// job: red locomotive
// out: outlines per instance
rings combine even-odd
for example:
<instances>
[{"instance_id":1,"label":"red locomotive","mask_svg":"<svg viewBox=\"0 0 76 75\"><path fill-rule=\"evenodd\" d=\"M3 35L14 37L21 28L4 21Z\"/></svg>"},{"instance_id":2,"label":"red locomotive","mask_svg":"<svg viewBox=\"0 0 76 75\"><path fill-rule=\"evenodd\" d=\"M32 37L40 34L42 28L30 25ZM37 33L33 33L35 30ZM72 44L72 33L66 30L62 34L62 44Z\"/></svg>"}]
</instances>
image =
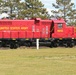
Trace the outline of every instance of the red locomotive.
<instances>
[{"instance_id":1,"label":"red locomotive","mask_svg":"<svg viewBox=\"0 0 76 75\"><path fill-rule=\"evenodd\" d=\"M53 47L60 46L64 46L68 47L69 46L71 47L75 45L76 44L75 40L76 42L75 37L76 39L76 28L72 26L67 26L64 20L63 19L49 20L42 20L39 18L34 18L36 19L28 20L7 20L3 19L5 20L0 20L0 46L9 46L11 48L16 48L22 44L20 43L31 45L33 41L33 39L38 39L36 38L42 39L46 39L50 41L50 46Z\"/></svg>"}]
</instances>

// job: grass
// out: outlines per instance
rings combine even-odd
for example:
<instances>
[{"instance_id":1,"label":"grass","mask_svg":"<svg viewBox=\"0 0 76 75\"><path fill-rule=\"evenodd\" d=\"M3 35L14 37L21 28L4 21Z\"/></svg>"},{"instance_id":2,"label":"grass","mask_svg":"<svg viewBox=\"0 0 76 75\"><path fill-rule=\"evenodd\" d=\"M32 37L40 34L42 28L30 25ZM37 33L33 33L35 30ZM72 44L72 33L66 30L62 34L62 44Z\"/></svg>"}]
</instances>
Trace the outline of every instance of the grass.
<instances>
[{"instance_id":1,"label":"grass","mask_svg":"<svg viewBox=\"0 0 76 75\"><path fill-rule=\"evenodd\" d=\"M47 48L43 49L38 49L40 50L32 49L19 49L15 50L14 48L14 50L8 49L10 50L0 50L0 75L76 75L76 48Z\"/></svg>"}]
</instances>

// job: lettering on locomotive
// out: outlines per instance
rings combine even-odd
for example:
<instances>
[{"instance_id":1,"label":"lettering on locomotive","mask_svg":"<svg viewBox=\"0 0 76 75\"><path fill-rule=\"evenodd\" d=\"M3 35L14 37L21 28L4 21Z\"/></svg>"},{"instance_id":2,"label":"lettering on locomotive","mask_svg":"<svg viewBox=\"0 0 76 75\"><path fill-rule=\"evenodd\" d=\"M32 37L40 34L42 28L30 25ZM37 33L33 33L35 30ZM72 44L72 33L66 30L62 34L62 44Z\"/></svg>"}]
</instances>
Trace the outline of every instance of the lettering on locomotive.
<instances>
[{"instance_id":1,"label":"lettering on locomotive","mask_svg":"<svg viewBox=\"0 0 76 75\"><path fill-rule=\"evenodd\" d=\"M10 27L10 30L20 30L20 27Z\"/></svg>"},{"instance_id":2,"label":"lettering on locomotive","mask_svg":"<svg viewBox=\"0 0 76 75\"><path fill-rule=\"evenodd\" d=\"M57 32L63 32L63 30L57 30Z\"/></svg>"},{"instance_id":3,"label":"lettering on locomotive","mask_svg":"<svg viewBox=\"0 0 76 75\"><path fill-rule=\"evenodd\" d=\"M27 27L0 27L0 30L27 30L29 28Z\"/></svg>"},{"instance_id":4,"label":"lettering on locomotive","mask_svg":"<svg viewBox=\"0 0 76 75\"><path fill-rule=\"evenodd\" d=\"M0 27L0 30L9 30L9 27Z\"/></svg>"}]
</instances>

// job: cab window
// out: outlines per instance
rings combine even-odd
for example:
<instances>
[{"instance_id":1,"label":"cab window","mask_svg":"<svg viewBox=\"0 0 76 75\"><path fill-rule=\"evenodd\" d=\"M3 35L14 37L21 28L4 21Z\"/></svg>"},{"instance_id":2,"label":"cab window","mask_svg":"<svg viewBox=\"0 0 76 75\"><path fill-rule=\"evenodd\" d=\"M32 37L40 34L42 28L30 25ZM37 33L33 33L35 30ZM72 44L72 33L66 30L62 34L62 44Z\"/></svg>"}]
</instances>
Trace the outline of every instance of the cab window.
<instances>
[{"instance_id":1,"label":"cab window","mask_svg":"<svg viewBox=\"0 0 76 75\"><path fill-rule=\"evenodd\" d=\"M63 24L62 23L58 23L58 27L59 29L63 28Z\"/></svg>"}]
</instances>

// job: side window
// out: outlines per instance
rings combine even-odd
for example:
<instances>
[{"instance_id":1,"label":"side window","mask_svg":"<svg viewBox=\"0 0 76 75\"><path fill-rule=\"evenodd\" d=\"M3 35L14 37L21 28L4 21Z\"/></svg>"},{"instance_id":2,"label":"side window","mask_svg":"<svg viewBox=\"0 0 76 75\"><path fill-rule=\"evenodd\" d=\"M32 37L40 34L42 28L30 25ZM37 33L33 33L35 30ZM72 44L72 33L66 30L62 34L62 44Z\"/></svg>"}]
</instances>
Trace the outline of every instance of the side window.
<instances>
[{"instance_id":1,"label":"side window","mask_svg":"<svg viewBox=\"0 0 76 75\"><path fill-rule=\"evenodd\" d=\"M63 28L63 24L62 23L58 23L58 27L59 29Z\"/></svg>"}]
</instances>

